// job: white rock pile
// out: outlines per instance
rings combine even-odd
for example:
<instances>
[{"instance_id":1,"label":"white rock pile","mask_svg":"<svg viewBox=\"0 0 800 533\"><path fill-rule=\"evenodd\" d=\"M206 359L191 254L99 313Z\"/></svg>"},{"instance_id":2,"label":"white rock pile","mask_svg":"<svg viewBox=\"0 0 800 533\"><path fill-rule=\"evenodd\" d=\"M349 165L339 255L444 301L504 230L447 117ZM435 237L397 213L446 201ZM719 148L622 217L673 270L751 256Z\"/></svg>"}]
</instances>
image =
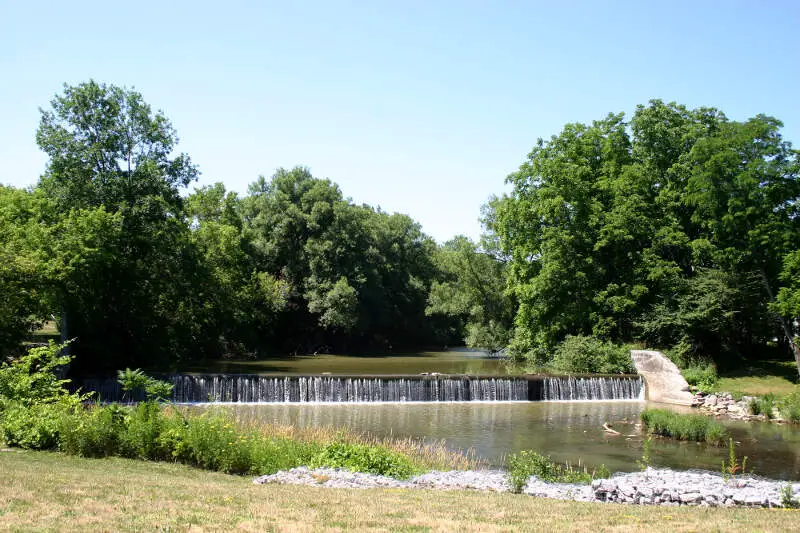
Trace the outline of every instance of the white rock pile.
<instances>
[{"instance_id":1,"label":"white rock pile","mask_svg":"<svg viewBox=\"0 0 800 533\"><path fill-rule=\"evenodd\" d=\"M595 501L602 501L638 504L676 506L683 505L716 506L782 507L781 490L787 483L748 476L738 476L726 479L720 474L702 471L674 471L667 469L655 469L649 468L643 472L619 474L609 479L596 480L591 483ZM791 488L795 497L800 493L800 483L794 483Z\"/></svg>"},{"instance_id":2,"label":"white rock pile","mask_svg":"<svg viewBox=\"0 0 800 533\"><path fill-rule=\"evenodd\" d=\"M766 416L762 415L752 415L750 412L750 403L757 398L750 396L742 396L740 400L735 400L730 393L708 394L701 392L696 392L694 399L694 406L700 410L708 414L742 420L767 420ZM772 420L776 422L783 421L778 410L774 409L772 415Z\"/></svg>"},{"instance_id":3,"label":"white rock pile","mask_svg":"<svg viewBox=\"0 0 800 533\"><path fill-rule=\"evenodd\" d=\"M541 497L581 501L673 506L690 505L711 507L722 506L779 507L783 505L781 491L787 483L748 476L739 476L727 479L716 473L700 471L679 471L649 468L643 472L615 474L612 478L595 480L590 484L567 484L543 482L532 476L524 490L526 494ZM341 469L299 467L254 479L255 484L277 483L307 485L334 488L390 488L456 490L475 490L505 492L511 489L503 470L430 472L416 476L408 480L399 480L384 476L352 472ZM800 482L791 486L794 500L800 502Z\"/></svg>"}]
</instances>

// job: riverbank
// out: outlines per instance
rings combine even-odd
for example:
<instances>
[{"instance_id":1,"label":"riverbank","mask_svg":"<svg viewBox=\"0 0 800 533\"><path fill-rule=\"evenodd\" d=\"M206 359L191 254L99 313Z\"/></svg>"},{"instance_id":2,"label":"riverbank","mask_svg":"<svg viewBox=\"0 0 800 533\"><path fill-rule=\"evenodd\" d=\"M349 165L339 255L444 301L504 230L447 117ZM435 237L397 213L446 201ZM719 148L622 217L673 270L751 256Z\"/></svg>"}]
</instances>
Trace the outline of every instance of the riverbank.
<instances>
[{"instance_id":1,"label":"riverbank","mask_svg":"<svg viewBox=\"0 0 800 533\"><path fill-rule=\"evenodd\" d=\"M336 489L290 485L255 486L250 478L204 471L182 465L118 459L86 459L54 453L17 451L0 453L0 530L119 531L149 530L340 531L602 531L617 530L650 532L657 531L794 531L800 517L800 511L741 508L734 511L722 508L634 506L566 501L490 492L389 489L368 490Z\"/></svg>"},{"instance_id":2,"label":"riverbank","mask_svg":"<svg viewBox=\"0 0 800 533\"><path fill-rule=\"evenodd\" d=\"M776 507L793 506L781 492L791 489L793 505L800 505L800 482L790 483L770 480L748 475L724 477L718 473L699 471L682 471L648 468L644 472L619 473L607 479L598 479L589 484L542 482L532 475L522 492L536 497L587 502L610 502L645 505L721 507ZM404 489L468 490L507 492L512 490L503 470L428 472L403 481L387 477L327 468L311 469L301 467L259 477L254 480L254 484L282 484L316 486L330 488L381 488Z\"/></svg>"}]
</instances>

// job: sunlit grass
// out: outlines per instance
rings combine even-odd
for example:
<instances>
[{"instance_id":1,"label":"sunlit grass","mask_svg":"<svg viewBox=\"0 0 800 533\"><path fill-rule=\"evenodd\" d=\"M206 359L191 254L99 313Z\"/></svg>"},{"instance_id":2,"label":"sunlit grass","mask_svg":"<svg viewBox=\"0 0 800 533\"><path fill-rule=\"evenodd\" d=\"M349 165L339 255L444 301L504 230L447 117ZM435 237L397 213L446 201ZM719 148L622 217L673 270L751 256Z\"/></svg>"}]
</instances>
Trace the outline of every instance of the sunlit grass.
<instances>
[{"instance_id":1,"label":"sunlit grass","mask_svg":"<svg viewBox=\"0 0 800 533\"><path fill-rule=\"evenodd\" d=\"M716 390L728 392L738 396L744 395L759 396L771 393L778 397L784 396L800 390L798 383L798 371L795 361L754 361L741 368L721 376L715 387Z\"/></svg>"}]
</instances>

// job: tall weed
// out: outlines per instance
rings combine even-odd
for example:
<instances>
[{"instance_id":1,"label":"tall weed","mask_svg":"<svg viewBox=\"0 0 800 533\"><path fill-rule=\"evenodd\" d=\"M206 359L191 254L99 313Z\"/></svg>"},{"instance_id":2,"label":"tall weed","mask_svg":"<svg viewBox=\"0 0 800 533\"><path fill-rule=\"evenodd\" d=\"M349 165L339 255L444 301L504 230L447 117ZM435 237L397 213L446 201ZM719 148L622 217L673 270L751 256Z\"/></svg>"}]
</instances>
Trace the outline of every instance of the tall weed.
<instances>
[{"instance_id":1,"label":"tall weed","mask_svg":"<svg viewBox=\"0 0 800 533\"><path fill-rule=\"evenodd\" d=\"M747 407L752 415L765 415L767 419L773 419L773 412L776 402L774 394L770 393L763 396L751 399Z\"/></svg>"},{"instance_id":2,"label":"tall weed","mask_svg":"<svg viewBox=\"0 0 800 533\"><path fill-rule=\"evenodd\" d=\"M394 477L400 479L406 479L419 471L419 467L411 462L407 457L380 446L371 446L340 442L333 442L323 447L321 451L312 459L309 467L320 467L343 468L350 470Z\"/></svg>"},{"instance_id":3,"label":"tall weed","mask_svg":"<svg viewBox=\"0 0 800 533\"><path fill-rule=\"evenodd\" d=\"M783 418L793 423L800 423L800 391L796 391L784 397L780 403L779 410Z\"/></svg>"},{"instance_id":4,"label":"tall weed","mask_svg":"<svg viewBox=\"0 0 800 533\"><path fill-rule=\"evenodd\" d=\"M126 411L115 403L107 406L96 405L85 410L77 410L67 417L61 419L59 447L62 451L70 454L86 457L105 457L120 454L123 434L126 426Z\"/></svg>"},{"instance_id":5,"label":"tall weed","mask_svg":"<svg viewBox=\"0 0 800 533\"><path fill-rule=\"evenodd\" d=\"M507 463L507 478L512 488L512 492L519 493L525 488L531 476L535 476L542 481L568 483L588 483L593 479L610 477L610 473L604 465L591 473L584 465L575 467L569 464L560 464L553 461L549 456L545 456L534 451L524 450L516 454L509 455Z\"/></svg>"},{"instance_id":6,"label":"tall weed","mask_svg":"<svg viewBox=\"0 0 800 533\"><path fill-rule=\"evenodd\" d=\"M650 433L680 440L705 442L716 445L722 444L727 437L727 432L722 424L708 417L701 415L677 413L663 409L644 409L640 415L643 425L648 428Z\"/></svg>"},{"instance_id":7,"label":"tall weed","mask_svg":"<svg viewBox=\"0 0 800 533\"><path fill-rule=\"evenodd\" d=\"M60 432L66 418L70 418L76 406L69 399L54 402L26 404L19 402L9 403L0 414L0 434L7 445L36 450L48 450L55 449L58 445L61 437Z\"/></svg>"}]
</instances>

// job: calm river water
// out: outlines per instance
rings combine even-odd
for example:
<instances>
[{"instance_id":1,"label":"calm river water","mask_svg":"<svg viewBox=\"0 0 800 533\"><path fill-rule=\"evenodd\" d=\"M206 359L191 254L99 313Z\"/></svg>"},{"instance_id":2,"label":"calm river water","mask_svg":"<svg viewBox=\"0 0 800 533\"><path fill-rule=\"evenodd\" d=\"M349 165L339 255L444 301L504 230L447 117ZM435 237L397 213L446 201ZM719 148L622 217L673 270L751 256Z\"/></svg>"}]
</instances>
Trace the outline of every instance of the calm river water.
<instances>
[{"instance_id":1,"label":"calm river water","mask_svg":"<svg viewBox=\"0 0 800 533\"><path fill-rule=\"evenodd\" d=\"M514 374L514 368L499 359L488 358L485 353L464 349L454 349L446 351L399 354L331 355L299 356L249 361L217 361L197 367L189 366L180 370L188 372L216 373L306 375L313 374L352 375L390 375L431 373L494 376Z\"/></svg>"},{"instance_id":2,"label":"calm river water","mask_svg":"<svg viewBox=\"0 0 800 533\"><path fill-rule=\"evenodd\" d=\"M264 404L249 405L220 404L220 408L232 410L240 419L301 426L323 426L344 427L378 436L410 437L444 442L452 449L471 450L494 466L502 466L507 454L527 449L550 455L557 461L580 461L592 467L604 464L612 471L636 471L642 455L643 437L637 423L645 403L634 401L604 402L561 402L482 403ZM306 375L310 374L361 375L438 373L502 376L514 373L513 368L499 360L487 358L484 353L458 349L442 352L424 352L412 354L353 356L324 355L252 361L214 363L212 367L185 368L184 371L260 374ZM757 474L779 479L800 479L800 428L772 424L727 422L727 426L737 444L737 455L748 455L748 469ZM651 450L651 465L684 469L695 468L719 470L722 461L727 458L728 448L654 438ZM606 421L623 435L610 437L601 428Z\"/></svg>"},{"instance_id":3,"label":"calm river water","mask_svg":"<svg viewBox=\"0 0 800 533\"><path fill-rule=\"evenodd\" d=\"M526 449L536 450L560 461L580 461L592 467L604 464L612 471L632 471L638 469L637 460L641 459L643 437L636 425L639 414L646 404L641 402L524 402L517 403L333 404L224 405L242 420L295 425L345 427L379 436L412 437L433 441L444 440L451 449L471 450L494 466L502 466L506 454ZM759 475L780 479L800 479L800 431L792 427L758 423L727 423L728 428L737 444L737 454L749 456L748 469ZM727 448L655 438L651 447L651 465L684 469L696 468L719 470L721 462L727 458ZM609 437L601 428L606 421L623 434Z\"/></svg>"}]
</instances>

